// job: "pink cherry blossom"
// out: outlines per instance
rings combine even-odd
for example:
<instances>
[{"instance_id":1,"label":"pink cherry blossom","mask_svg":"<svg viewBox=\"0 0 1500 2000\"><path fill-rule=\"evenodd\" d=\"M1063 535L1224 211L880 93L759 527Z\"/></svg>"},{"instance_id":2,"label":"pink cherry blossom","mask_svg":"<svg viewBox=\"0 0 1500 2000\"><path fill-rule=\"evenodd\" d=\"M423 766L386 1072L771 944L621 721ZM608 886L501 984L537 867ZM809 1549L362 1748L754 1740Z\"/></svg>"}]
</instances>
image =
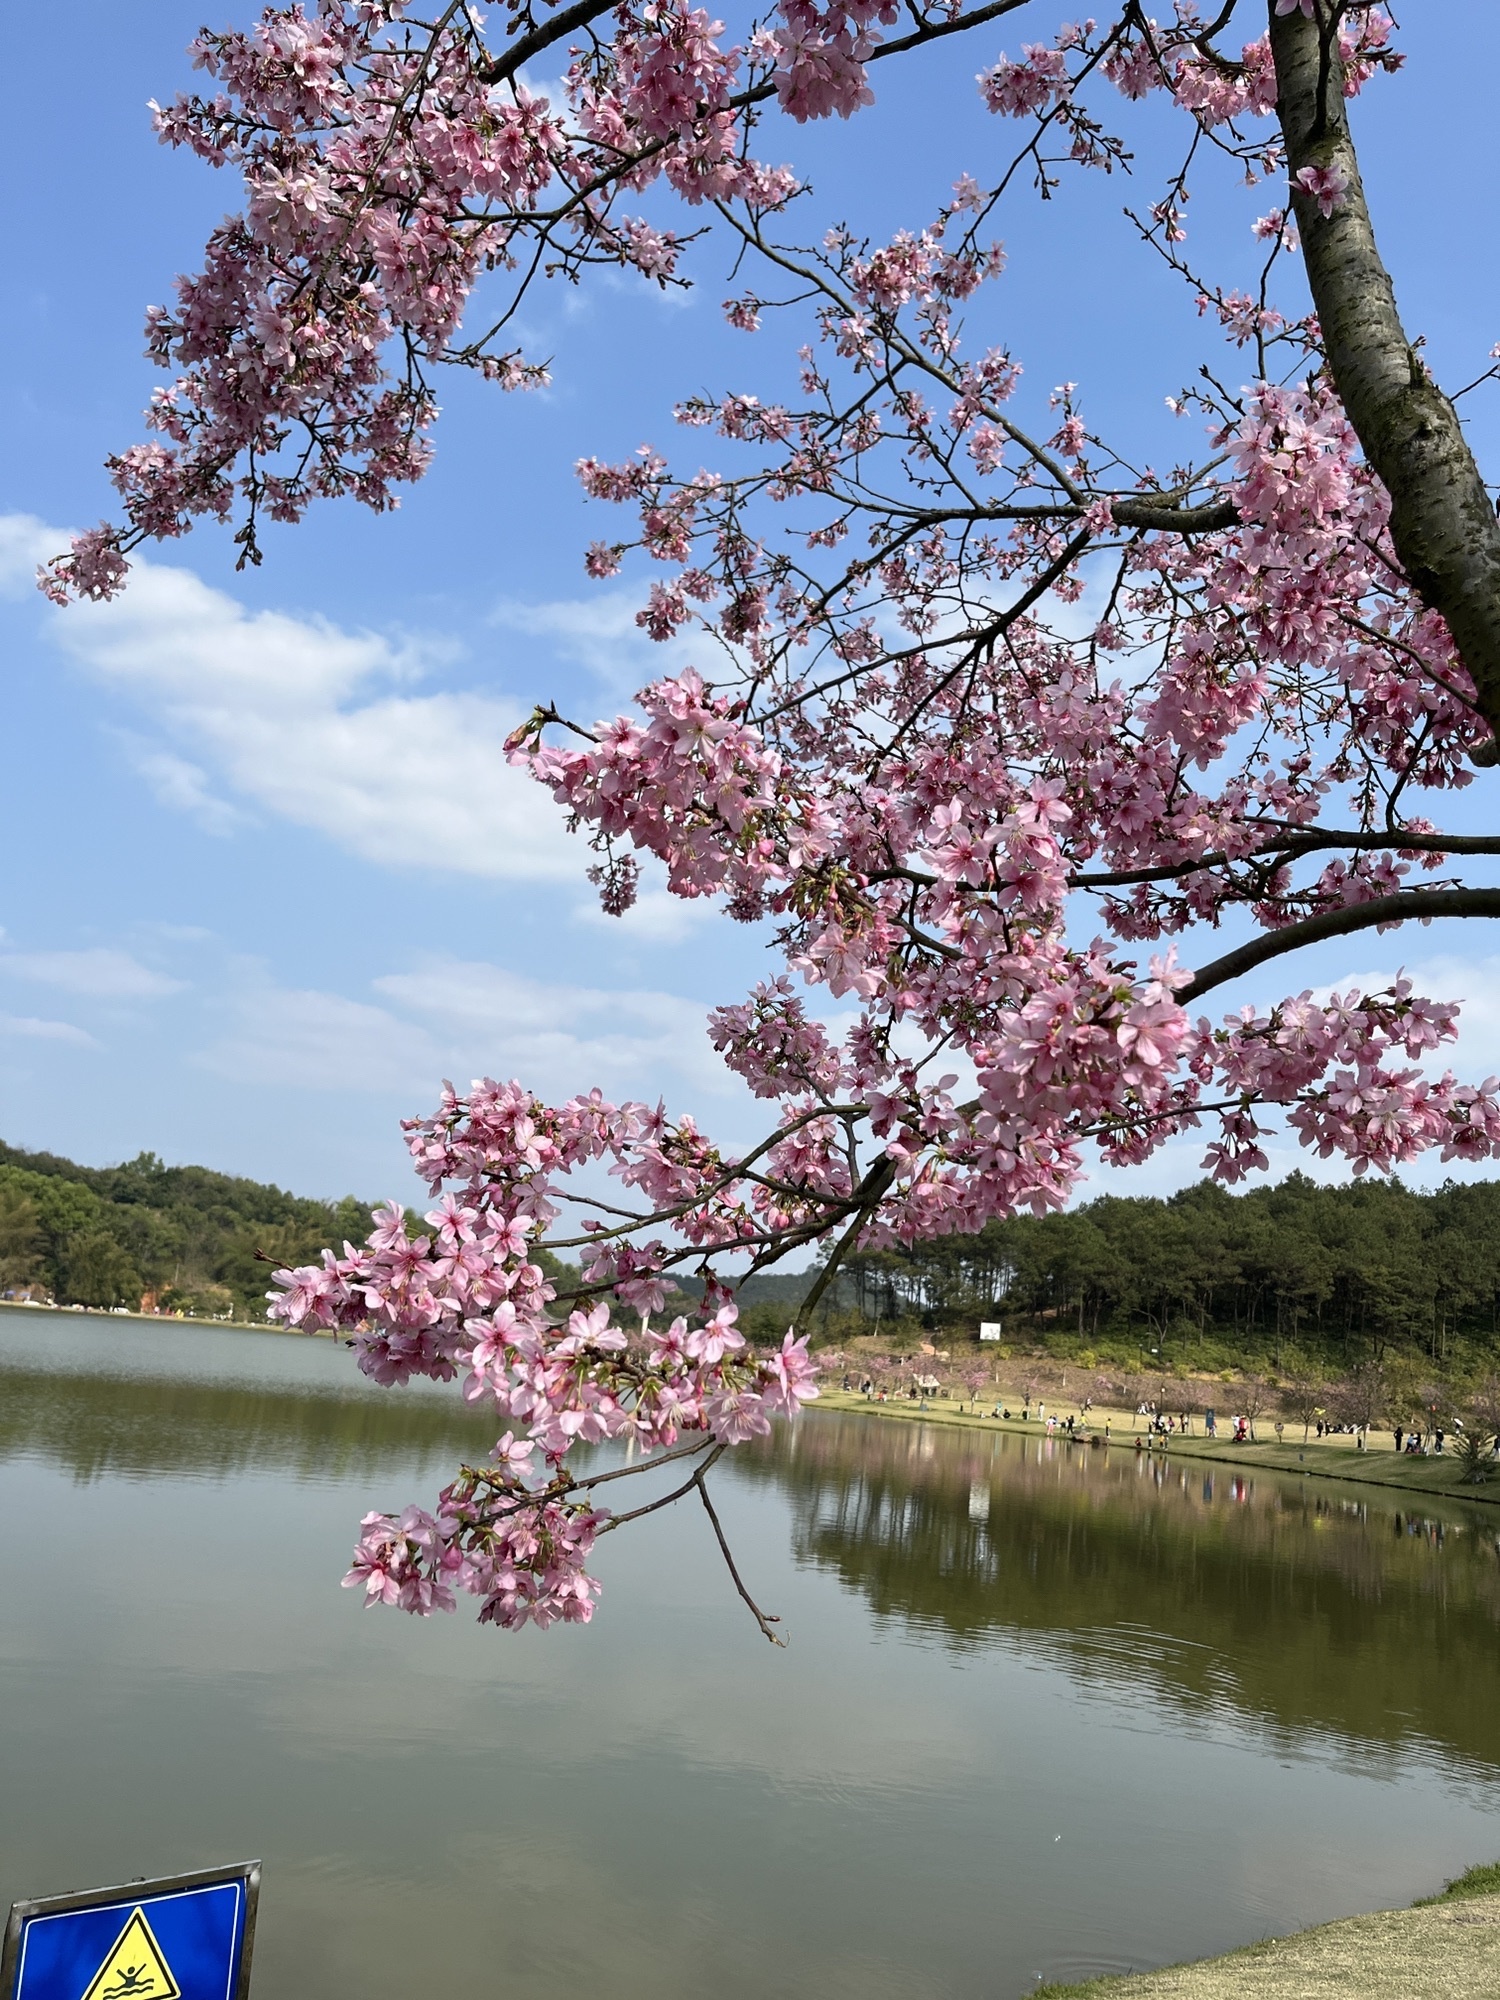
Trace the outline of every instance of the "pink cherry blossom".
<instances>
[{"instance_id":1,"label":"pink cherry blossom","mask_svg":"<svg viewBox=\"0 0 1500 2000\"><path fill-rule=\"evenodd\" d=\"M1347 177L1340 166L1334 164L1327 167L1311 165L1302 168L1293 178L1293 186L1312 199L1323 217L1328 218L1346 201L1348 190Z\"/></svg>"},{"instance_id":2,"label":"pink cherry blossom","mask_svg":"<svg viewBox=\"0 0 1500 2000\"><path fill-rule=\"evenodd\" d=\"M638 579L637 626L665 663L619 712L591 720L541 705L507 748L582 833L604 912L623 915L650 879L767 939L768 975L709 1013L707 1039L764 1114L755 1142L730 1145L683 1108L578 1092L548 1103L521 1080L446 1083L404 1132L430 1211L377 1210L366 1243L274 1275L273 1317L344 1334L374 1381L434 1377L494 1417L499 1443L422 1508L365 1518L348 1583L422 1616L470 1595L498 1626L588 1622L600 1593L593 1551L630 1514L604 1482L674 1456L682 1498L703 1497L709 1467L817 1395L803 1329L763 1354L745 1339L733 1295L746 1274L1061 1208L1094 1161L1127 1167L1188 1136L1223 1183L1264 1170L1276 1132L1359 1172L1500 1153L1500 1082L1463 1083L1441 1065L1458 1013L1398 977L1317 997L1276 961L1329 938L1478 911L1460 870L1491 838L1442 830L1447 794L1471 783L1500 731L1442 616L1400 561L1390 495L1367 459L1287 260L1351 201L1353 165L1302 166L1290 179L1301 230L1280 207L1213 237L1187 220L1286 170L1274 50L1318 20L1333 106L1401 66L1382 10L1278 0L1269 31L1244 44L1185 4L1150 23L1133 6L971 58L1000 156L940 168L952 198L864 237L834 216L796 228L810 184L760 153L871 103L882 67L939 35L988 32L987 8L899 11L893 0L790 0L730 23L678 0L630 0L589 20L451 9L423 24L392 0L327 0L194 42L206 89L155 112L160 136L244 184L204 261L146 321L149 358L166 372L137 442L108 461L123 518L89 532L42 579L55 600L116 594L134 548L208 520L233 523L242 562L260 561L257 526L344 496L384 511L430 464L439 368L466 367L507 390L542 384L545 363L509 337L533 284L586 284L599 264L678 290L711 266L746 373L691 389L672 412L685 441L577 463L583 499L613 513L582 558L589 577ZM1188 384L1156 380L1140 418L1109 438L1096 385L1064 382L1047 398L999 334L1033 322L1011 297L997 218L1019 194L1130 167L1134 232L1171 280L1204 353ZM556 104L519 83L520 69L576 33ZM778 324L793 352L757 373Z\"/></svg>"}]
</instances>

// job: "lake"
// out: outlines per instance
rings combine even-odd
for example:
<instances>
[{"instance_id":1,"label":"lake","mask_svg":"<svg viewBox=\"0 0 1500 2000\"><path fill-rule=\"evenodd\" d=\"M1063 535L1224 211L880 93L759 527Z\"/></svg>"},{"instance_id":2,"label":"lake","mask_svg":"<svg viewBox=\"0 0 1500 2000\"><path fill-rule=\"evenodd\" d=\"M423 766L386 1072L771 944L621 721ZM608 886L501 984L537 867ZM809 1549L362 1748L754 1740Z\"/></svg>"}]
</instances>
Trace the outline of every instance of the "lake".
<instances>
[{"instance_id":1,"label":"lake","mask_svg":"<svg viewBox=\"0 0 1500 2000\"><path fill-rule=\"evenodd\" d=\"M664 1513L601 1542L593 1566L606 1590L592 1626L507 1636L458 1616L419 1622L338 1589L361 1513L429 1498L456 1463L494 1441L450 1389L378 1390L332 1341L48 1313L0 1313L0 1902L259 1855L265 1865L255 1957L255 2000L427 2000L479 1986L508 2000L738 2000L769 1995L798 2000L1008 2000L1052 1979L1194 1957L1338 1915L1408 1901L1475 1861L1500 1858L1500 1513L1224 1469L1179 1468L1053 1442L815 1412L719 1469L719 1506L749 1586L790 1632L786 1650L767 1648L731 1589L700 1509Z\"/></svg>"}]
</instances>

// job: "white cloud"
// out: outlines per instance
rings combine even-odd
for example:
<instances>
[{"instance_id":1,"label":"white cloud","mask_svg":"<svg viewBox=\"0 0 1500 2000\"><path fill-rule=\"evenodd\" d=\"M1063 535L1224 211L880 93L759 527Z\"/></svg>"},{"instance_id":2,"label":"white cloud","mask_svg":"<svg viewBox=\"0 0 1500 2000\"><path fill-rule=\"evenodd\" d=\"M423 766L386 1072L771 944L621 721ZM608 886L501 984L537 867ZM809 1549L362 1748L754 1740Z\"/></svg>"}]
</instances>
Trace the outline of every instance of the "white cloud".
<instances>
[{"instance_id":1,"label":"white cloud","mask_svg":"<svg viewBox=\"0 0 1500 2000\"><path fill-rule=\"evenodd\" d=\"M690 631L665 642L652 641L635 620L646 594L643 588L631 586L579 597L532 604L503 598L491 615L494 624L529 637L547 640L557 657L584 667L597 677L612 700L625 700L640 688L691 663L703 664L704 635Z\"/></svg>"},{"instance_id":2,"label":"white cloud","mask_svg":"<svg viewBox=\"0 0 1500 2000\"><path fill-rule=\"evenodd\" d=\"M403 1096L413 1106L433 1101L445 1076L462 1085L481 1074L515 1077L545 1097L565 1097L597 1085L624 1096L722 1097L739 1090L717 1061L706 1036L704 1006L673 995L646 990L617 992L537 981L492 964L437 959L412 971L388 974L373 981L374 1003L323 991L287 989L242 976L236 981L223 1034L195 1058L199 1066L249 1086Z\"/></svg>"},{"instance_id":3,"label":"white cloud","mask_svg":"<svg viewBox=\"0 0 1500 2000\"><path fill-rule=\"evenodd\" d=\"M47 1019L0 1014L0 1036L60 1042L76 1046L98 1048L99 1043L85 1031L69 1023Z\"/></svg>"},{"instance_id":4,"label":"white cloud","mask_svg":"<svg viewBox=\"0 0 1500 2000\"><path fill-rule=\"evenodd\" d=\"M1477 1082L1500 1074L1500 955L1472 957L1446 953L1376 969L1343 974L1328 986L1316 989L1319 998L1353 989L1374 993L1388 987L1402 971L1411 981L1416 994L1435 1000L1461 1003L1457 1041L1442 1044L1422 1066L1433 1071L1451 1069L1466 1082Z\"/></svg>"},{"instance_id":5,"label":"white cloud","mask_svg":"<svg viewBox=\"0 0 1500 2000\"><path fill-rule=\"evenodd\" d=\"M233 1003L228 1033L197 1057L199 1065L240 1084L336 1092L415 1093L419 1101L433 1094L443 1071L443 1052L423 1028L401 1021L382 1008L321 991L281 989L269 986L240 993Z\"/></svg>"},{"instance_id":6,"label":"white cloud","mask_svg":"<svg viewBox=\"0 0 1500 2000\"><path fill-rule=\"evenodd\" d=\"M133 764L161 804L187 814L211 835L224 836L243 823L246 815L211 791L208 774L200 767L172 752L154 747L122 732L122 739Z\"/></svg>"},{"instance_id":7,"label":"white cloud","mask_svg":"<svg viewBox=\"0 0 1500 2000\"><path fill-rule=\"evenodd\" d=\"M429 867L500 879L577 879L582 857L551 797L504 758L504 740L523 715L516 702L488 694L400 691L420 679L436 648L400 645L377 633L344 631L328 621L267 611L253 613L183 569L137 560L124 595L110 604L79 604L51 615L50 636L91 672L134 700L237 795L377 863ZM29 588L35 563L66 545L67 535L25 516L0 517L0 584L14 596ZM199 816L220 807L199 764L163 747L146 773L159 797Z\"/></svg>"},{"instance_id":8,"label":"white cloud","mask_svg":"<svg viewBox=\"0 0 1500 2000\"><path fill-rule=\"evenodd\" d=\"M20 514L0 515L0 587L7 596L18 597L35 587L35 573L42 564L65 549L68 539L62 531L54 530L32 516Z\"/></svg>"},{"instance_id":9,"label":"white cloud","mask_svg":"<svg viewBox=\"0 0 1500 2000\"><path fill-rule=\"evenodd\" d=\"M96 999L141 999L161 997L181 990L182 982L146 967L128 953L116 949L94 948L32 952L0 951L0 972Z\"/></svg>"},{"instance_id":10,"label":"white cloud","mask_svg":"<svg viewBox=\"0 0 1500 2000\"><path fill-rule=\"evenodd\" d=\"M727 922L715 898L688 899L671 894L665 887L641 889L633 906L620 917L609 915L602 908L596 895L576 905L572 914L577 922L604 932L611 938L626 944L660 945L677 943L708 922Z\"/></svg>"},{"instance_id":11,"label":"white cloud","mask_svg":"<svg viewBox=\"0 0 1500 2000\"><path fill-rule=\"evenodd\" d=\"M722 1096L731 1086L707 1038L705 1005L669 993L647 990L614 991L539 982L494 965L450 960L433 962L413 972L387 975L374 981L377 990L406 1011L432 1023L453 1049L470 1053L469 1071L501 1069L544 1091L568 1094L598 1084L642 1095L659 1086L664 1076Z\"/></svg>"}]
</instances>

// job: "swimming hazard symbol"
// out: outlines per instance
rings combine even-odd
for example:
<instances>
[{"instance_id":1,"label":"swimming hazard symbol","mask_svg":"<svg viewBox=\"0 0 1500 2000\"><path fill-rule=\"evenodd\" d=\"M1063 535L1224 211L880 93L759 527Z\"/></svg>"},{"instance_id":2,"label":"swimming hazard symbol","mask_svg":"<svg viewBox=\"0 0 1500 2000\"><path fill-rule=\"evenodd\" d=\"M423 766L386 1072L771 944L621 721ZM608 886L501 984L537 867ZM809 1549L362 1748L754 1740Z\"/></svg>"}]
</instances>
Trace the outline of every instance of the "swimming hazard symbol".
<instances>
[{"instance_id":1,"label":"swimming hazard symbol","mask_svg":"<svg viewBox=\"0 0 1500 2000\"><path fill-rule=\"evenodd\" d=\"M141 1906L133 1910L127 1923L79 2000L181 2000L181 1991L152 1932Z\"/></svg>"}]
</instances>

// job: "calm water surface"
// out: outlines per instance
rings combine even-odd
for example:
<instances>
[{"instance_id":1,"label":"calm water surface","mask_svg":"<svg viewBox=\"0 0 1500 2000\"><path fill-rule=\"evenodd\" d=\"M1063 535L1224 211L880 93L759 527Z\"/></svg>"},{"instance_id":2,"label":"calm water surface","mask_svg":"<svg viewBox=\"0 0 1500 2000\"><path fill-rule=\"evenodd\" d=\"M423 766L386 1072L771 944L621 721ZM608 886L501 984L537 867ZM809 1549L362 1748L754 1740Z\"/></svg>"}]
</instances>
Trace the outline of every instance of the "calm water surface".
<instances>
[{"instance_id":1,"label":"calm water surface","mask_svg":"<svg viewBox=\"0 0 1500 2000\"><path fill-rule=\"evenodd\" d=\"M0 1900L262 1855L256 2000L427 2000L479 1985L510 2000L928 1999L1026 1994L1038 1980L1189 1957L1336 1915L1411 1899L1472 1861L1500 1857L1500 1509L1405 1510L1320 1484L1150 1467L1124 1454L817 1413L724 1467L721 1507L752 1588L787 1621L789 1649L766 1648L729 1590L698 1513L664 1515L600 1545L604 1601L592 1628L521 1636L361 1610L337 1585L360 1513L430 1496L454 1462L491 1441L449 1392L375 1390L331 1342L6 1312L0 1326Z\"/></svg>"}]
</instances>

